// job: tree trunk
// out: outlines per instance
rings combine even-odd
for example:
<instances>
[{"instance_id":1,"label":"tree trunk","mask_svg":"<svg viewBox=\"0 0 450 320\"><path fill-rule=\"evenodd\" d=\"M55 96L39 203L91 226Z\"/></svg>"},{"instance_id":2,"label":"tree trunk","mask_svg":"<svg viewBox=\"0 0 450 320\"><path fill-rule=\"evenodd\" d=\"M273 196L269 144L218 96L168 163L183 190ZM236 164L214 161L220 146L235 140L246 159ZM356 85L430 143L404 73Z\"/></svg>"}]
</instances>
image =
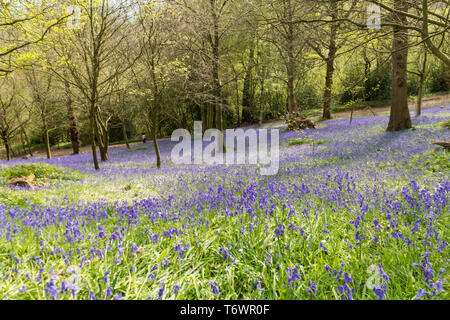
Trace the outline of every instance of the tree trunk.
<instances>
[{"instance_id":1,"label":"tree trunk","mask_svg":"<svg viewBox=\"0 0 450 320\"><path fill-rule=\"evenodd\" d=\"M52 158L50 146L49 136L49 132L47 124L47 122L45 114L41 114L42 119L43 123L43 130L44 140L46 151L47 159L51 159Z\"/></svg>"},{"instance_id":2,"label":"tree trunk","mask_svg":"<svg viewBox=\"0 0 450 320\"><path fill-rule=\"evenodd\" d=\"M407 73L408 39L407 30L396 27L394 27L393 53L392 58L392 102L389 122L387 130L390 131L397 131L411 128L412 125L408 107L407 82ZM406 12L408 8L406 0L395 0L395 9ZM404 15L395 15L395 19L398 24L405 25L407 24L407 19Z\"/></svg>"},{"instance_id":3,"label":"tree trunk","mask_svg":"<svg viewBox=\"0 0 450 320\"><path fill-rule=\"evenodd\" d=\"M236 126L239 126L241 123L240 106L240 102L239 87L238 78L236 75L235 80L235 86L236 102L235 111L237 115L237 121Z\"/></svg>"},{"instance_id":4,"label":"tree trunk","mask_svg":"<svg viewBox=\"0 0 450 320\"><path fill-rule=\"evenodd\" d=\"M369 92L370 94L369 81L368 81L370 74L371 68L371 64L370 60L367 56L366 48L365 47L363 53L364 63L364 82L363 97L363 101L367 101L367 98Z\"/></svg>"},{"instance_id":5,"label":"tree trunk","mask_svg":"<svg viewBox=\"0 0 450 320\"><path fill-rule=\"evenodd\" d=\"M152 132L153 142L155 150L157 163L158 170L161 166L161 157L157 139L158 125L159 112L159 108L155 105L153 109L152 116Z\"/></svg>"},{"instance_id":6,"label":"tree trunk","mask_svg":"<svg viewBox=\"0 0 450 320\"><path fill-rule=\"evenodd\" d=\"M212 54L212 69L213 91L213 101L214 106L215 116L211 115L214 122L212 127L218 128L222 126L222 110L221 91L219 73L220 56L219 49L219 43L220 39L219 32L219 18L216 11L216 0L210 0L211 6L211 12L213 23L213 34L211 38Z\"/></svg>"},{"instance_id":7,"label":"tree trunk","mask_svg":"<svg viewBox=\"0 0 450 320\"><path fill-rule=\"evenodd\" d=\"M91 106L90 119L90 134L91 146L93 157L94 167L96 171L100 169L97 155L96 144L96 140L95 142L96 136L96 122L95 118L96 118L94 106Z\"/></svg>"},{"instance_id":8,"label":"tree trunk","mask_svg":"<svg viewBox=\"0 0 450 320\"><path fill-rule=\"evenodd\" d=\"M100 118L101 117L97 114L96 120L95 133L98 139L99 143L99 147L101 159L101 161L109 161L109 156L108 152L109 144L108 123L104 124Z\"/></svg>"},{"instance_id":9,"label":"tree trunk","mask_svg":"<svg viewBox=\"0 0 450 320\"><path fill-rule=\"evenodd\" d=\"M102 146L101 153L101 160L104 161L109 161L109 137L108 132L103 132L103 142L104 142Z\"/></svg>"},{"instance_id":10,"label":"tree trunk","mask_svg":"<svg viewBox=\"0 0 450 320\"><path fill-rule=\"evenodd\" d=\"M424 77L423 73L420 77L418 92L417 100L416 105L416 116L420 116L421 114L422 105L423 87L424 81Z\"/></svg>"},{"instance_id":11,"label":"tree trunk","mask_svg":"<svg viewBox=\"0 0 450 320\"><path fill-rule=\"evenodd\" d=\"M80 153L79 131L75 120L74 112L72 104L72 101L69 82L67 80L65 81L66 97L67 111L69 123L69 129L70 137L72 145L73 153L75 155Z\"/></svg>"},{"instance_id":12,"label":"tree trunk","mask_svg":"<svg viewBox=\"0 0 450 320\"><path fill-rule=\"evenodd\" d=\"M127 133L125 122L122 118L121 121L122 128L123 136L127 149L131 149L128 138Z\"/></svg>"},{"instance_id":13,"label":"tree trunk","mask_svg":"<svg viewBox=\"0 0 450 320\"><path fill-rule=\"evenodd\" d=\"M23 132L21 131L20 130L20 135L22 146L23 154L26 155L27 153L26 146L25 148L26 144L25 140L23 136Z\"/></svg>"},{"instance_id":14,"label":"tree trunk","mask_svg":"<svg viewBox=\"0 0 450 320\"><path fill-rule=\"evenodd\" d=\"M51 153L49 137L49 133L47 129L44 129L44 136L46 151L47 159L51 159L52 157Z\"/></svg>"},{"instance_id":15,"label":"tree trunk","mask_svg":"<svg viewBox=\"0 0 450 320\"><path fill-rule=\"evenodd\" d=\"M287 40L288 42L287 63L286 67L287 71L288 100L288 111L290 114L294 114L296 110L295 87L295 81L296 63L294 49L294 41L295 37L294 32L294 26L291 21L288 26L288 31ZM289 14L290 18L292 18L292 13L290 9Z\"/></svg>"},{"instance_id":16,"label":"tree trunk","mask_svg":"<svg viewBox=\"0 0 450 320\"><path fill-rule=\"evenodd\" d=\"M416 105L416 116L420 116L421 114L422 104L423 90L424 82L426 74L427 54L427 51L425 47L424 48L424 55L423 59L422 68L419 72L420 72L420 77L418 87L418 93Z\"/></svg>"},{"instance_id":17,"label":"tree trunk","mask_svg":"<svg viewBox=\"0 0 450 320\"><path fill-rule=\"evenodd\" d=\"M262 124L263 122L264 110L264 102L265 96L264 98L265 90L265 82L264 75L264 71L263 69L263 74L261 75L260 86L260 97L259 116L259 124Z\"/></svg>"},{"instance_id":18,"label":"tree trunk","mask_svg":"<svg viewBox=\"0 0 450 320\"><path fill-rule=\"evenodd\" d=\"M6 160L9 161L11 160L11 156L10 147L9 143L8 138L5 134L2 134L2 140L5 146L6 156Z\"/></svg>"},{"instance_id":19,"label":"tree trunk","mask_svg":"<svg viewBox=\"0 0 450 320\"><path fill-rule=\"evenodd\" d=\"M31 148L31 144L29 139L24 128L22 128L22 133L27 146L27 150L30 156L33 156L33 153Z\"/></svg>"},{"instance_id":20,"label":"tree trunk","mask_svg":"<svg viewBox=\"0 0 450 320\"><path fill-rule=\"evenodd\" d=\"M292 59L289 63L287 68L288 86L288 112L293 115L296 110L295 88L295 78L294 73L295 67L295 63Z\"/></svg>"},{"instance_id":21,"label":"tree trunk","mask_svg":"<svg viewBox=\"0 0 450 320\"><path fill-rule=\"evenodd\" d=\"M206 111L206 121L204 130L206 130L214 127L214 114L215 116L214 107L214 103L209 101L207 102Z\"/></svg>"},{"instance_id":22,"label":"tree trunk","mask_svg":"<svg viewBox=\"0 0 450 320\"><path fill-rule=\"evenodd\" d=\"M334 65L334 58L329 55L326 64L326 76L324 93L323 100L323 113L322 118L325 119L331 119L331 101L332 87L333 81ZM331 51L330 49L330 53L331 55Z\"/></svg>"},{"instance_id":23,"label":"tree trunk","mask_svg":"<svg viewBox=\"0 0 450 320\"><path fill-rule=\"evenodd\" d=\"M326 61L326 75L324 92L323 101L323 112L322 119L331 119L331 100L333 80L334 68L334 62L337 49L336 46L337 24L332 22L329 43L329 50L328 55ZM333 20L337 19L337 1L331 0L331 16Z\"/></svg>"},{"instance_id":24,"label":"tree trunk","mask_svg":"<svg viewBox=\"0 0 450 320\"><path fill-rule=\"evenodd\" d=\"M255 117L254 105L254 96L252 87L253 85L253 73L252 75L254 60L254 44L252 43L250 50L249 58L246 73L244 78L242 102L242 109L243 107L242 116L242 122L253 122Z\"/></svg>"}]
</instances>

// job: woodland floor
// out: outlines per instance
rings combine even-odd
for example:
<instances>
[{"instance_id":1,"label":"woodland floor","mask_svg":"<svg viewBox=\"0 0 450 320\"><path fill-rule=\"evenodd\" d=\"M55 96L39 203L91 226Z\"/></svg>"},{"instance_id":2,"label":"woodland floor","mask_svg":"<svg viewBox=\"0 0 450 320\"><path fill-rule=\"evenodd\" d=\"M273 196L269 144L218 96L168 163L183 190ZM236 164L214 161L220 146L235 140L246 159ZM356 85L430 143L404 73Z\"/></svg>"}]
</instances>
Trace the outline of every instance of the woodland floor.
<instances>
[{"instance_id":1,"label":"woodland floor","mask_svg":"<svg viewBox=\"0 0 450 320\"><path fill-rule=\"evenodd\" d=\"M353 117L361 117L382 115L390 110L390 105L378 106L365 109L355 110L353 112ZM423 97L423 107L427 107L445 104L446 103L450 103L450 94L442 95ZM52 157L57 157L69 155L73 152L71 148L64 148L52 147ZM352 111L343 111L341 112L334 112L332 116L337 119L340 118L350 118ZM284 120L276 120L265 122L265 125L272 125L284 123ZM409 99L409 109L414 112L416 103L414 99ZM86 153L91 152L91 145L81 147L81 153ZM45 149L43 149L35 152L35 156L45 156ZM111 145L110 148L123 148L127 146L124 144L120 144L116 145ZM0 157L4 157L5 152L4 148L0 148ZM141 142L130 143L131 147L137 146L141 144ZM167 138L160 138L161 141L169 139ZM15 158L21 158L21 156Z\"/></svg>"}]
</instances>

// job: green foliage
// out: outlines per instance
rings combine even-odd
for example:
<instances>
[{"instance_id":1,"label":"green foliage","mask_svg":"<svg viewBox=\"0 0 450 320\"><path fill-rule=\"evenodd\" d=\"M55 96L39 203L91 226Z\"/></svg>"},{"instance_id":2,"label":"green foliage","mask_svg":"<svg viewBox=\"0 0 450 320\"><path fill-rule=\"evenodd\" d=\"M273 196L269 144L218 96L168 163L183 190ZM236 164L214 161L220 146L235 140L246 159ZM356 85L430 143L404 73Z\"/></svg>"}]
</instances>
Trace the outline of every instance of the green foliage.
<instances>
[{"instance_id":1,"label":"green foliage","mask_svg":"<svg viewBox=\"0 0 450 320\"><path fill-rule=\"evenodd\" d=\"M82 174L73 170L61 167L53 166L43 163L33 163L29 164L23 164L12 166L2 168L0 175L1 178L8 180L19 177L25 177L34 174L37 180L56 180L65 181L69 180L73 181L80 180L82 176Z\"/></svg>"},{"instance_id":2,"label":"green foliage","mask_svg":"<svg viewBox=\"0 0 450 320\"><path fill-rule=\"evenodd\" d=\"M289 146L301 145L306 144L311 144L320 145L325 144L329 142L328 140L313 140L310 138L291 138L293 139L288 139L286 144Z\"/></svg>"},{"instance_id":3,"label":"green foliage","mask_svg":"<svg viewBox=\"0 0 450 320\"><path fill-rule=\"evenodd\" d=\"M297 105L300 110L308 110L322 107L322 99L320 93L315 85L310 83L306 83L306 84L297 88L296 97Z\"/></svg>"},{"instance_id":4,"label":"green foliage","mask_svg":"<svg viewBox=\"0 0 450 320\"><path fill-rule=\"evenodd\" d=\"M439 147L433 150L428 151L420 155L414 157L411 162L412 166L415 166L419 168L423 168L426 172L427 171L434 173L443 172L441 173L450 172L450 152L447 151Z\"/></svg>"},{"instance_id":5,"label":"green foliage","mask_svg":"<svg viewBox=\"0 0 450 320\"><path fill-rule=\"evenodd\" d=\"M441 123L442 128L449 129L450 129L450 119Z\"/></svg>"},{"instance_id":6,"label":"green foliage","mask_svg":"<svg viewBox=\"0 0 450 320\"><path fill-rule=\"evenodd\" d=\"M450 90L450 68L442 63L432 67L425 82L426 87L426 91L431 93L438 92L444 92Z\"/></svg>"},{"instance_id":7,"label":"green foliage","mask_svg":"<svg viewBox=\"0 0 450 320\"><path fill-rule=\"evenodd\" d=\"M391 68L389 63L384 65L370 72L368 78L364 82L364 73L363 66L349 66L344 72L344 78L342 81L344 88L347 88L341 96L340 101L341 104L345 104L351 101L358 100L369 101L390 99L391 95Z\"/></svg>"}]
</instances>

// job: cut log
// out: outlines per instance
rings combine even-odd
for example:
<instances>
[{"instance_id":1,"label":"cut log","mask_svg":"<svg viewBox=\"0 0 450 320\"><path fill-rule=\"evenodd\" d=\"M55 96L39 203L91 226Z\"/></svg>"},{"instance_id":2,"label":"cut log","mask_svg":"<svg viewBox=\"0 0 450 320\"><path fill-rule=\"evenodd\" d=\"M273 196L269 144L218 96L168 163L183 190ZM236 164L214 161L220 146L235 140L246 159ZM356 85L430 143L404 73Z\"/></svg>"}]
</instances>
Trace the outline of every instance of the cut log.
<instances>
[{"instance_id":1,"label":"cut log","mask_svg":"<svg viewBox=\"0 0 450 320\"><path fill-rule=\"evenodd\" d=\"M434 142L435 145L438 145L446 149L446 150L450 150L450 142Z\"/></svg>"},{"instance_id":2,"label":"cut log","mask_svg":"<svg viewBox=\"0 0 450 320\"><path fill-rule=\"evenodd\" d=\"M287 130L303 130L311 128L315 128L315 126L314 122L309 119L305 118L290 118L286 121L288 125Z\"/></svg>"}]
</instances>

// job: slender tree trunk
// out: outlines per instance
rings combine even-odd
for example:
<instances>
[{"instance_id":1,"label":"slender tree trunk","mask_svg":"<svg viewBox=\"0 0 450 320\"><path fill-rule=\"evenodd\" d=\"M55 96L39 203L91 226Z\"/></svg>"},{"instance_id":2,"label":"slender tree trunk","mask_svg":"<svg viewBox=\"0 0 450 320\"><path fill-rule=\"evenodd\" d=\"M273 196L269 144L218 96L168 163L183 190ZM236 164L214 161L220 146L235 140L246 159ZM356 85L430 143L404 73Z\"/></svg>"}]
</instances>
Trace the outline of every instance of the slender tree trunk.
<instances>
[{"instance_id":1,"label":"slender tree trunk","mask_svg":"<svg viewBox=\"0 0 450 320\"><path fill-rule=\"evenodd\" d=\"M93 157L93 161L95 170L99 170L100 169L97 155L96 140L96 122L95 117L96 119L95 110L95 105L91 101L90 121L90 134L91 146Z\"/></svg>"},{"instance_id":2,"label":"slender tree trunk","mask_svg":"<svg viewBox=\"0 0 450 320\"><path fill-rule=\"evenodd\" d=\"M364 47L364 54L363 56L365 64L364 65L364 80L363 99L365 101L367 101L367 96L370 91L369 84L368 80L370 75L371 65L369 58L367 56L366 50Z\"/></svg>"},{"instance_id":3,"label":"slender tree trunk","mask_svg":"<svg viewBox=\"0 0 450 320\"><path fill-rule=\"evenodd\" d=\"M28 153L32 158L33 154L33 150L32 152L31 147L30 139L28 139L28 137L27 133L23 127L22 129L22 133L25 140L25 142L27 146Z\"/></svg>"},{"instance_id":4,"label":"slender tree trunk","mask_svg":"<svg viewBox=\"0 0 450 320\"><path fill-rule=\"evenodd\" d=\"M215 115L214 108L214 103L209 101L207 102L206 111L206 121L204 130L206 130L214 127L214 113Z\"/></svg>"},{"instance_id":5,"label":"slender tree trunk","mask_svg":"<svg viewBox=\"0 0 450 320\"><path fill-rule=\"evenodd\" d=\"M295 81L296 63L294 50L294 41L295 37L294 32L294 26L291 21L288 26L288 33L287 38L288 42L287 63L286 67L287 71L288 102L288 112L293 115L296 110L295 87ZM293 14L289 8L289 10L289 16L291 20ZM291 6L289 2L289 7Z\"/></svg>"},{"instance_id":6,"label":"slender tree trunk","mask_svg":"<svg viewBox=\"0 0 450 320\"><path fill-rule=\"evenodd\" d=\"M213 34L210 41L212 48L212 70L213 92L213 103L214 107L215 115L211 115L213 127L218 128L222 127L222 106L221 91L219 73L220 56L219 47L220 38L219 33L219 18L216 11L216 0L210 0L211 10L211 14L213 22Z\"/></svg>"},{"instance_id":7,"label":"slender tree trunk","mask_svg":"<svg viewBox=\"0 0 450 320\"><path fill-rule=\"evenodd\" d=\"M70 85L68 81L66 79L65 83L66 101L67 108L67 112L69 123L69 127L70 137L74 156L75 155L80 153L79 131L75 120L74 110L73 110L71 93L70 89Z\"/></svg>"},{"instance_id":8,"label":"slender tree trunk","mask_svg":"<svg viewBox=\"0 0 450 320\"><path fill-rule=\"evenodd\" d=\"M407 73L408 39L407 30L396 27L394 27L393 53L392 58L393 69L392 70L392 102L389 122L387 130L390 131L397 131L411 128L412 125L408 107L407 84ZM407 0L395 0L395 9L406 12L408 8ZM396 15L395 19L398 24L407 25L407 18L402 15Z\"/></svg>"},{"instance_id":9,"label":"slender tree trunk","mask_svg":"<svg viewBox=\"0 0 450 320\"><path fill-rule=\"evenodd\" d=\"M329 43L329 50L328 55L326 61L326 75L324 92L323 101L323 112L322 119L331 119L331 99L333 82L334 66L335 57L337 49L336 46L337 24L332 22ZM331 16L334 21L337 17L337 0L331 0L331 9L332 11Z\"/></svg>"},{"instance_id":10,"label":"slender tree trunk","mask_svg":"<svg viewBox=\"0 0 450 320\"><path fill-rule=\"evenodd\" d=\"M416 105L416 116L420 116L421 115L422 103L423 92L424 82L426 74L427 55L427 51L425 46L424 48L424 55L423 59L422 68L419 72L420 72L420 76L418 88L418 93Z\"/></svg>"},{"instance_id":11,"label":"slender tree trunk","mask_svg":"<svg viewBox=\"0 0 450 320\"><path fill-rule=\"evenodd\" d=\"M158 105L157 107L158 102L156 102L153 107L152 118L152 132L153 142L155 150L157 163L158 170L161 166L161 157L157 139L159 111Z\"/></svg>"},{"instance_id":12,"label":"slender tree trunk","mask_svg":"<svg viewBox=\"0 0 450 320\"><path fill-rule=\"evenodd\" d=\"M45 147L46 151L47 159L51 159L52 157L50 146L49 135L49 131L48 129L46 116L45 114L41 114L43 125L43 130Z\"/></svg>"},{"instance_id":13,"label":"slender tree trunk","mask_svg":"<svg viewBox=\"0 0 450 320\"><path fill-rule=\"evenodd\" d=\"M121 123L122 127L123 137L127 148L130 149L131 149L131 146L130 146L128 138L127 133L126 127L124 119L121 119Z\"/></svg>"},{"instance_id":14,"label":"slender tree trunk","mask_svg":"<svg viewBox=\"0 0 450 320\"><path fill-rule=\"evenodd\" d=\"M10 146L10 150L11 154L12 157L16 157L16 154L15 154L13 146Z\"/></svg>"},{"instance_id":15,"label":"slender tree trunk","mask_svg":"<svg viewBox=\"0 0 450 320\"><path fill-rule=\"evenodd\" d=\"M235 81L235 85L236 103L235 110L237 117L237 121L236 125L239 126L241 123L240 107L241 101L240 103L239 85L237 75Z\"/></svg>"},{"instance_id":16,"label":"slender tree trunk","mask_svg":"<svg viewBox=\"0 0 450 320\"><path fill-rule=\"evenodd\" d=\"M204 125L202 129L202 130L206 130L204 129L207 125L208 119L208 105L203 102L202 102L200 106L201 110L201 118L202 122Z\"/></svg>"},{"instance_id":17,"label":"slender tree trunk","mask_svg":"<svg viewBox=\"0 0 450 320\"><path fill-rule=\"evenodd\" d=\"M219 77L218 52L214 54L214 65L213 69L214 85L214 97L215 123L212 125L216 128L217 128L221 127L222 123L221 124L222 120L221 93L220 82Z\"/></svg>"},{"instance_id":18,"label":"slender tree trunk","mask_svg":"<svg viewBox=\"0 0 450 320\"><path fill-rule=\"evenodd\" d=\"M261 74L260 87L261 87L260 90L261 90L260 94L260 98L259 117L259 124L262 124L263 122L264 112L264 108L265 100L264 102L265 96L265 87L264 70L262 76Z\"/></svg>"},{"instance_id":19,"label":"slender tree trunk","mask_svg":"<svg viewBox=\"0 0 450 320\"><path fill-rule=\"evenodd\" d=\"M101 161L107 161L109 160L109 156L108 152L109 144L108 123L104 124L100 118L101 117L97 114L96 120L95 133L98 139L99 143L99 147L101 159Z\"/></svg>"},{"instance_id":20,"label":"slender tree trunk","mask_svg":"<svg viewBox=\"0 0 450 320\"><path fill-rule=\"evenodd\" d=\"M420 116L421 114L422 105L423 89L424 80L424 76L423 73L420 77L418 92L417 100L416 105L416 116Z\"/></svg>"},{"instance_id":21,"label":"slender tree trunk","mask_svg":"<svg viewBox=\"0 0 450 320\"><path fill-rule=\"evenodd\" d=\"M26 146L25 148L26 144L22 131L20 131L20 135L22 146L23 154L26 155L27 153Z\"/></svg>"},{"instance_id":22,"label":"slender tree trunk","mask_svg":"<svg viewBox=\"0 0 450 320\"><path fill-rule=\"evenodd\" d=\"M326 76L324 93L323 100L323 113L322 118L325 119L331 119L331 98L333 81L334 65L333 67L334 61L334 56L332 59L329 55L327 62L326 63Z\"/></svg>"},{"instance_id":23,"label":"slender tree trunk","mask_svg":"<svg viewBox=\"0 0 450 320\"><path fill-rule=\"evenodd\" d=\"M9 161L11 160L11 155L9 141L8 137L4 134L2 134L2 140L5 146L6 156L6 160Z\"/></svg>"},{"instance_id":24,"label":"slender tree trunk","mask_svg":"<svg viewBox=\"0 0 450 320\"><path fill-rule=\"evenodd\" d=\"M252 43L250 49L248 64L244 80L242 96L242 109L243 107L242 116L242 122L253 122L255 119L254 101L253 82L253 76L254 54L254 43Z\"/></svg>"}]
</instances>

